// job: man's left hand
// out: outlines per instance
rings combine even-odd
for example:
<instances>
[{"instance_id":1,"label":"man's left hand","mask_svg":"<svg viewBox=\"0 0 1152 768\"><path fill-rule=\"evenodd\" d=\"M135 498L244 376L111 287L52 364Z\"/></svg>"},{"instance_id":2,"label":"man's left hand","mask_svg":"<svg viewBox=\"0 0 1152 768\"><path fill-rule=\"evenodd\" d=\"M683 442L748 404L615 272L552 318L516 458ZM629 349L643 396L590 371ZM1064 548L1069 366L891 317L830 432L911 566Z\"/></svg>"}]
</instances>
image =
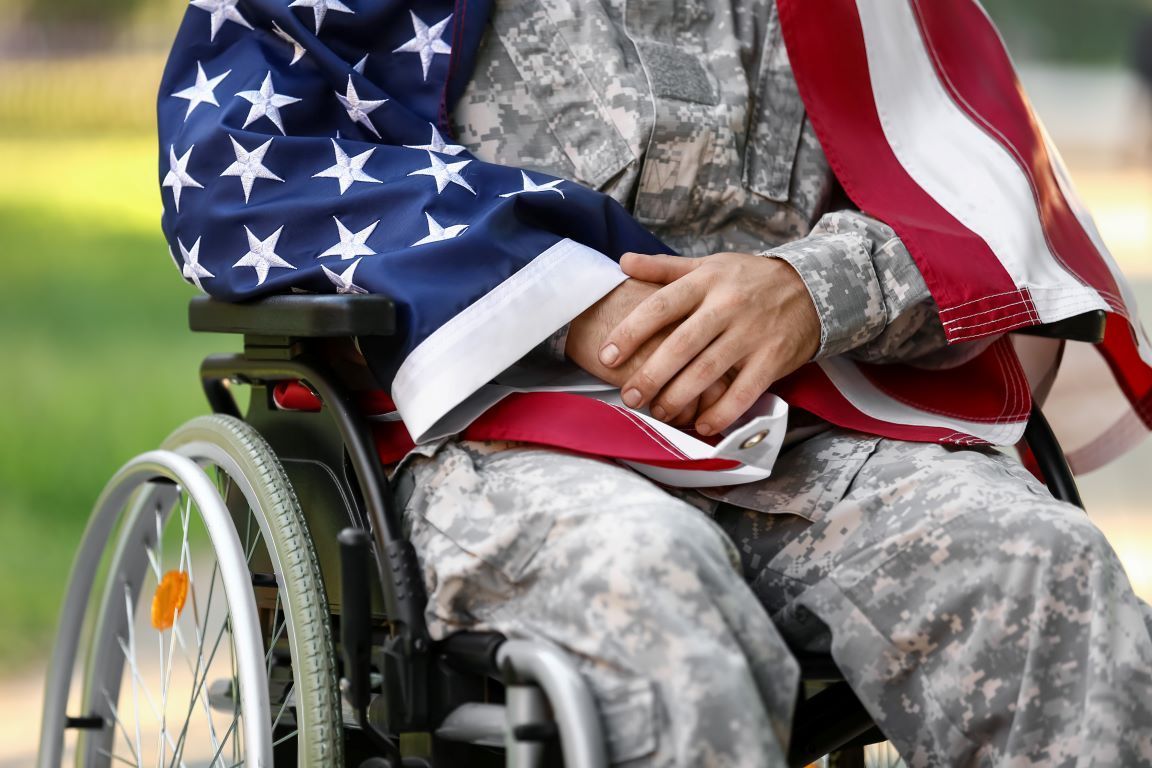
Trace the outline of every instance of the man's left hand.
<instances>
[{"instance_id":1,"label":"man's left hand","mask_svg":"<svg viewBox=\"0 0 1152 768\"><path fill-rule=\"evenodd\" d=\"M723 252L700 258L628 253L621 258L621 268L631 277L664 286L644 300L611 331L599 353L603 365L619 367L649 339L671 325L674 329L621 388L623 400L629 407L638 408L650 403L650 413L660 420L679 413L709 387L735 374L723 395L696 417L696 432L706 436L724 430L752 406L771 384L812 359L820 345L821 323L805 285L793 268L783 260L741 253Z\"/></svg>"}]
</instances>

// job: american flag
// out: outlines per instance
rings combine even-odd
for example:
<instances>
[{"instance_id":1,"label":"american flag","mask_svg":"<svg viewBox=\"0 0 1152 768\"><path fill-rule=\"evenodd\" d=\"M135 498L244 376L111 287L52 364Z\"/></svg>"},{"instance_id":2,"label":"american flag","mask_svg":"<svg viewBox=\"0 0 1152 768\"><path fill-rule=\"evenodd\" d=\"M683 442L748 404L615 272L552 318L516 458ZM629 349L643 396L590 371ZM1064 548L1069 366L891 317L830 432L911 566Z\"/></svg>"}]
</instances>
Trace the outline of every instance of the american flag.
<instances>
[{"instance_id":1,"label":"american flag","mask_svg":"<svg viewBox=\"0 0 1152 768\"><path fill-rule=\"evenodd\" d=\"M403 338L391 366L397 373L391 392L404 422L418 440L521 356L624 279L615 261L625 252L672 253L612 199L574 183L530 170L484 163L452 140L446 116L468 81L490 10L490 1L306 0L191 0L161 83L158 109L164 233L183 279L219 298L236 301L289 291L386 294L396 301ZM837 0L830 5L779 0L780 18L806 106L837 172L857 204L891 223L920 263L954 342L977 338L1099 307L1113 314L1107 357L1142 424L1152 423L1152 351L1089 220L1071 207L1067 184L1027 103L1010 95L1020 91L1001 44L974 0ZM959 369L940 373L898 366L875 371L842 359L807 366L774 388L780 395L838 424L894 437L955 443L1013 442L1020 437L1030 404L1029 386L1010 344L1002 340ZM1071 267L1045 246L1062 237L1077 245ZM685 444L686 461L716 458L711 446ZM902 84L911 81L939 103L924 109ZM992 142L956 133L974 122L984 126ZM546 423L548 415L521 409L520 421ZM1021 152L1034 163L1003 163L1006 151ZM557 431L528 422L524 438ZM602 453L623 441L607 433ZM668 430L650 419L640 432ZM897 116L895 125L880 125L878 115ZM968 191L953 183L962 169ZM1013 232L1041 233L1027 242Z\"/></svg>"},{"instance_id":2,"label":"american flag","mask_svg":"<svg viewBox=\"0 0 1152 768\"><path fill-rule=\"evenodd\" d=\"M480 162L452 140L447 127L448 104L463 88L490 9L485 2L341 2L337 0L192 0L178 33L162 82L159 97L160 171L165 210L162 225L183 277L208 294L231 301L296 290L320 293L384 293L396 300L405 332L404 356L466 307L551 248L568 241L609 264L626 250L669 251L612 200L578 185L535 172ZM551 331L541 327L538 342Z\"/></svg>"}]
</instances>

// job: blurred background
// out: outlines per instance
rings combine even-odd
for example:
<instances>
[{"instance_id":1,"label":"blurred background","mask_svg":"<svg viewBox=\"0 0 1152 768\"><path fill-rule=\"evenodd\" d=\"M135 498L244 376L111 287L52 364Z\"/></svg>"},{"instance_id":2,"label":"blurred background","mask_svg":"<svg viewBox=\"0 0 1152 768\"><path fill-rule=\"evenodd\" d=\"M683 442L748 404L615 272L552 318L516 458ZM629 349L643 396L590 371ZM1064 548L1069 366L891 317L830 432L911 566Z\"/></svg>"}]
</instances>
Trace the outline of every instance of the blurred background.
<instances>
[{"instance_id":1,"label":"blurred background","mask_svg":"<svg viewBox=\"0 0 1152 768\"><path fill-rule=\"evenodd\" d=\"M0 0L0 247L4 268L0 291L0 768L31 765L37 736L41 678L65 578L91 503L110 474L129 456L153 447L183 420L206 411L195 372L204 354L233 348L232 339L194 336L185 330L185 303L192 294L169 261L161 234L153 103L168 44L185 6L177 0ZM1152 315L1152 0L986 0L1019 64L1023 80L1118 260L1135 285L1148 323ZM1124 460L1081 481L1090 513L1114 542L1139 593L1152 600L1152 444L1146 443Z\"/></svg>"}]
</instances>

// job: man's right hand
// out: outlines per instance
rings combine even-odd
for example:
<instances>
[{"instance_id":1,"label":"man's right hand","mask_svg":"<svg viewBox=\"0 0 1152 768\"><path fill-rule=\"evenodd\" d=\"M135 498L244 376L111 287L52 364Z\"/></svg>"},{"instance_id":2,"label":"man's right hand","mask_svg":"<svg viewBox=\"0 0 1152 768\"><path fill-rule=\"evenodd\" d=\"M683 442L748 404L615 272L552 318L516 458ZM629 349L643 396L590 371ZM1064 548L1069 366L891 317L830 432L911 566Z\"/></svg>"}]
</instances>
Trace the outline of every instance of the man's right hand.
<instances>
[{"instance_id":1,"label":"man's right hand","mask_svg":"<svg viewBox=\"0 0 1152 768\"><path fill-rule=\"evenodd\" d=\"M628 381L673 330L673 326L666 327L650 338L622 365L610 369L600 362L599 353L609 333L643 301L660 289L660 285L629 278L571 322L565 350L568 357L587 372L618 387ZM677 415L667 420L671 425L684 426L693 423L697 414L717 401L727 389L727 379L710 386L696 401L692 402Z\"/></svg>"}]
</instances>

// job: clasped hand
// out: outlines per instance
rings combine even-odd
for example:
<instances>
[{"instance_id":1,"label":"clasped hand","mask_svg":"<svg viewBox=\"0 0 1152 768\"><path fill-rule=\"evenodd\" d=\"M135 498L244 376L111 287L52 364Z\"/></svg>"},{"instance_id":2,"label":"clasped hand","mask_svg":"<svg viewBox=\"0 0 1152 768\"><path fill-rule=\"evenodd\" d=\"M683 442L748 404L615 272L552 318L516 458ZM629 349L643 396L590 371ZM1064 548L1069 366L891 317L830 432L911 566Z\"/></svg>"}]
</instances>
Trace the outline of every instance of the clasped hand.
<instances>
[{"instance_id":1,"label":"clasped hand","mask_svg":"<svg viewBox=\"0 0 1152 768\"><path fill-rule=\"evenodd\" d=\"M724 252L698 258L626 253L619 264L630 278L571 322L566 351L569 357L587 371L621 388L623 402L633 409L647 406L654 417L682 427L694 423L697 434L710 435L725 429L749 409L771 385L813 358L820 344L820 320L802 279L786 261L747 254Z\"/></svg>"}]
</instances>

